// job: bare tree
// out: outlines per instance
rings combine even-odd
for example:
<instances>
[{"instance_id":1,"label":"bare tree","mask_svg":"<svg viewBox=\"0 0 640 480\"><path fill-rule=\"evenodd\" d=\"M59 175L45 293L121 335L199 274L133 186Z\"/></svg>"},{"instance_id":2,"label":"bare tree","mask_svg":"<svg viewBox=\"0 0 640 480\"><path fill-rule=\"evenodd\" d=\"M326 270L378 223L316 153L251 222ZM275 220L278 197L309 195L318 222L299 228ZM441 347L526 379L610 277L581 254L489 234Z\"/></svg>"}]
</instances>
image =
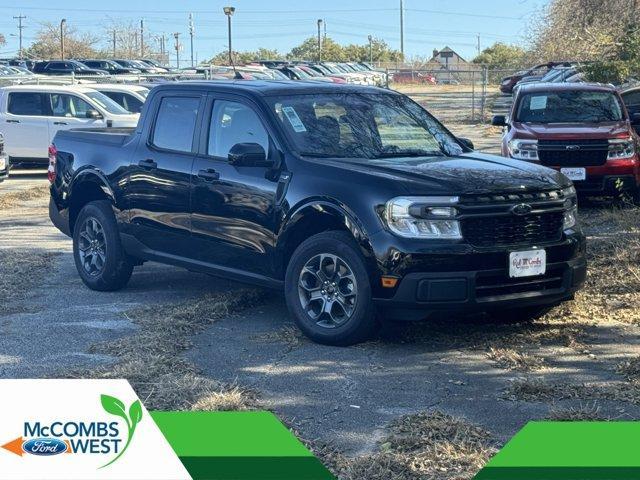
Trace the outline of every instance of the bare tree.
<instances>
[{"instance_id":1,"label":"bare tree","mask_svg":"<svg viewBox=\"0 0 640 480\"><path fill-rule=\"evenodd\" d=\"M25 53L28 57L44 59L60 58L61 54L60 29L60 25L48 22L42 24L36 35L36 40L26 49ZM72 26L65 24L64 27L65 58L82 58L91 57L96 54L95 46L99 43L99 39L93 34L86 32L80 33Z\"/></svg>"}]
</instances>

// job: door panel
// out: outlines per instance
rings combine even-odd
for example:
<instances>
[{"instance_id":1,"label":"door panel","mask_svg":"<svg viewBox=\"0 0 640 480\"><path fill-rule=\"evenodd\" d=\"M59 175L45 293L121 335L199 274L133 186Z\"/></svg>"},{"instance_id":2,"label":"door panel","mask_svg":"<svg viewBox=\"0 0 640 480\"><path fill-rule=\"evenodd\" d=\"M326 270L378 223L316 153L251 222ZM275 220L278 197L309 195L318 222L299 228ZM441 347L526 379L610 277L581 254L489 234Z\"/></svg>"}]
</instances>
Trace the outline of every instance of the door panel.
<instances>
[{"instance_id":1,"label":"door panel","mask_svg":"<svg viewBox=\"0 0 640 480\"><path fill-rule=\"evenodd\" d=\"M161 98L155 124L150 134L148 143L142 138L132 159L127 194L132 234L149 248L161 252L189 257L191 236L190 205L191 175L194 157L194 143L197 136L199 116L203 106L203 97L195 95L182 96L171 93Z\"/></svg>"},{"instance_id":2,"label":"door panel","mask_svg":"<svg viewBox=\"0 0 640 480\"><path fill-rule=\"evenodd\" d=\"M266 167L237 167L228 163L226 158L231 147L237 143L253 142L263 145L268 153L271 149L269 136L262 120L249 105L217 98L210 113L206 115L210 125L207 143L207 155L198 156L194 162L192 180L192 228L198 259L206 262L268 276L272 276L277 212L276 201L277 182Z\"/></svg>"},{"instance_id":3,"label":"door panel","mask_svg":"<svg viewBox=\"0 0 640 480\"><path fill-rule=\"evenodd\" d=\"M25 158L38 158L45 159L48 155L48 148L51 139L47 117L48 112L47 107L48 97L46 93L38 92L9 92L6 107L7 113L4 117L0 128L5 138L5 149L10 157Z\"/></svg>"}]
</instances>

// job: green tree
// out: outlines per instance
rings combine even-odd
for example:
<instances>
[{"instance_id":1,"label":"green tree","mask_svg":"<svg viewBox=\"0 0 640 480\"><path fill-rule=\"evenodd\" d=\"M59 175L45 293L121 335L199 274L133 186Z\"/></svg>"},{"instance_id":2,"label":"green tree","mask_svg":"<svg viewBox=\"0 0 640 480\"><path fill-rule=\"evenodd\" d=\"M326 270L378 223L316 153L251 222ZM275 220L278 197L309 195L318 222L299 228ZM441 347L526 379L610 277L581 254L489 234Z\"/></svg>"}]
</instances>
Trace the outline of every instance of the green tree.
<instances>
[{"instance_id":1,"label":"green tree","mask_svg":"<svg viewBox=\"0 0 640 480\"><path fill-rule=\"evenodd\" d=\"M514 68L522 65L525 59L526 51L521 47L500 42L496 42L491 46L483 50L477 57L473 59L473 63L487 65L491 69L501 69Z\"/></svg>"},{"instance_id":2,"label":"green tree","mask_svg":"<svg viewBox=\"0 0 640 480\"><path fill-rule=\"evenodd\" d=\"M309 37L299 45L293 48L287 56L288 58L298 60L316 60L318 57L318 46L317 37ZM335 61L339 62L348 60L347 59L344 48L329 37L326 37L322 42L322 61Z\"/></svg>"}]
</instances>

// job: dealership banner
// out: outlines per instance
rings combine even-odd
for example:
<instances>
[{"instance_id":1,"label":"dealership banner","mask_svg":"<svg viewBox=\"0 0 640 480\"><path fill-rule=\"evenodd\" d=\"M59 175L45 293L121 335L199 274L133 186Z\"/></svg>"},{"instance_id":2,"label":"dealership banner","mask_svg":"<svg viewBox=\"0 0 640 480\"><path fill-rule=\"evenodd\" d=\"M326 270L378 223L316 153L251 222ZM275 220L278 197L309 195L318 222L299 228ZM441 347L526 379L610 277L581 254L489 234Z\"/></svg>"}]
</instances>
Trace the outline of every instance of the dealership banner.
<instances>
[{"instance_id":1,"label":"dealership banner","mask_svg":"<svg viewBox=\"0 0 640 480\"><path fill-rule=\"evenodd\" d=\"M330 480L333 476L271 412L148 412L126 380L32 380L9 379L0 381L0 476L3 480L60 479L196 480L203 479L267 479Z\"/></svg>"},{"instance_id":2,"label":"dealership banner","mask_svg":"<svg viewBox=\"0 0 640 480\"><path fill-rule=\"evenodd\" d=\"M530 422L478 473L474 480L627 480L640 479L640 422Z\"/></svg>"}]
</instances>

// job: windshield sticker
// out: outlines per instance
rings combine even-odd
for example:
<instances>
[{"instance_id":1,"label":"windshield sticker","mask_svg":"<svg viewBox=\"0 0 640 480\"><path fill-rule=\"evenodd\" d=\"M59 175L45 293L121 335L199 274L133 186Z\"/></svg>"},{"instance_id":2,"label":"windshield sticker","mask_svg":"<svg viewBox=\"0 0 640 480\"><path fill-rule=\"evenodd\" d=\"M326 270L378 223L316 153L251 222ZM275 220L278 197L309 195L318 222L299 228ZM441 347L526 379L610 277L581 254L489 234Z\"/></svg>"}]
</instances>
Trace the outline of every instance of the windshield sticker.
<instances>
[{"instance_id":1,"label":"windshield sticker","mask_svg":"<svg viewBox=\"0 0 640 480\"><path fill-rule=\"evenodd\" d=\"M293 107L283 107L282 110L286 116L295 132L299 133L302 132L306 132L307 130L297 113Z\"/></svg>"},{"instance_id":2,"label":"windshield sticker","mask_svg":"<svg viewBox=\"0 0 640 480\"><path fill-rule=\"evenodd\" d=\"M539 110L546 109L547 101L547 96L532 96L530 100L530 105L529 109L532 110Z\"/></svg>"}]
</instances>

